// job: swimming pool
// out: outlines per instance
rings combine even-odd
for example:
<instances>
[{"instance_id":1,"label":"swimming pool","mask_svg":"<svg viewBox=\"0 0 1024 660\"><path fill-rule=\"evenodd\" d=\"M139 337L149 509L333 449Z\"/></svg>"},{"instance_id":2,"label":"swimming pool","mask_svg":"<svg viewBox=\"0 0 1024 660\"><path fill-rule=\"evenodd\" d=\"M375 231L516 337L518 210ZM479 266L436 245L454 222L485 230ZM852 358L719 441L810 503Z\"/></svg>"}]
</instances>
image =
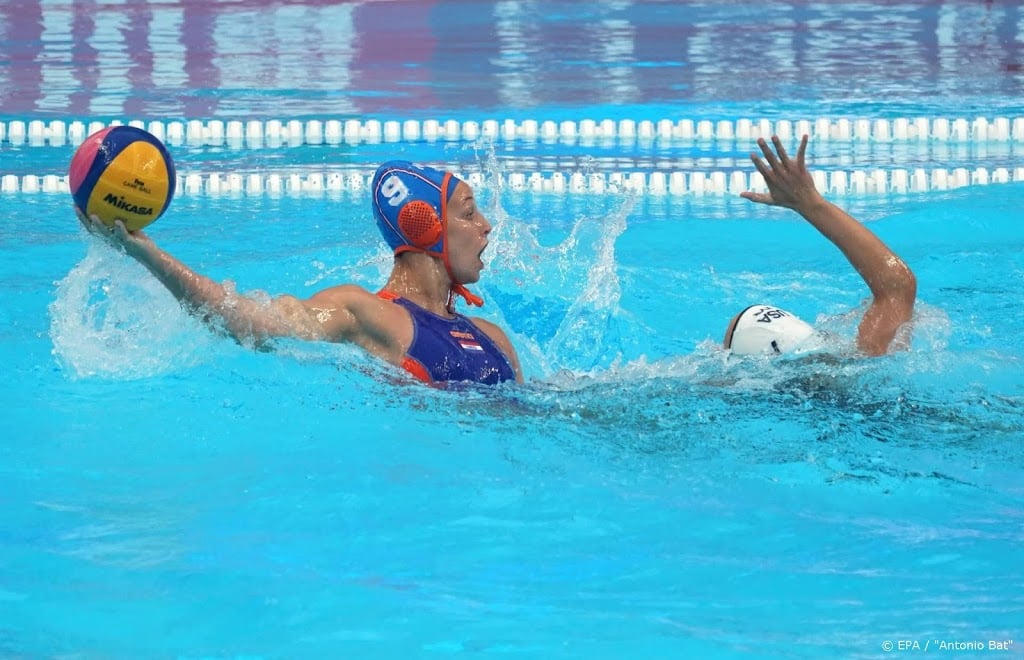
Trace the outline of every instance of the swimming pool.
<instances>
[{"instance_id":1,"label":"swimming pool","mask_svg":"<svg viewBox=\"0 0 1024 660\"><path fill-rule=\"evenodd\" d=\"M961 653L994 643L1020 654L1022 503L1022 185L1021 8L967 3L531 3L211 3L184 1L155 4L50 4L3 9L0 162L0 276L5 415L0 423L0 655L17 657L375 657L499 653L529 657L880 656L902 643ZM95 244L77 228L61 186L77 125L136 120L164 131L182 173L180 194L150 235L189 264L244 291L306 293L333 281L379 285L390 261L369 219L364 179L379 161L395 155L448 164L477 181L495 229L482 284L483 314L509 328L525 364L526 386L442 391L396 383L394 373L346 347L283 343L274 353L254 353L215 336L188 317L136 264ZM730 314L764 296L849 338L865 289L834 248L791 216L736 199L732 185L751 173L746 156L761 121L813 133L810 156L833 197L879 233L918 273L920 303L912 351L878 360L834 363L730 361L716 347Z\"/></svg>"}]
</instances>

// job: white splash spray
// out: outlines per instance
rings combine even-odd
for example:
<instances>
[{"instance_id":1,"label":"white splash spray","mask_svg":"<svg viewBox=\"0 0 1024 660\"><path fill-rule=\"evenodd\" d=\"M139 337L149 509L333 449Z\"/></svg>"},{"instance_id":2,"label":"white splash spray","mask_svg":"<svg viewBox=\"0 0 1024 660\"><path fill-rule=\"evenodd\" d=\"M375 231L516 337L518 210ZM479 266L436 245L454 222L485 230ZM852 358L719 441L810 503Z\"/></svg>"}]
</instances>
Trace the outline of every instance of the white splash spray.
<instances>
[{"instance_id":1,"label":"white splash spray","mask_svg":"<svg viewBox=\"0 0 1024 660\"><path fill-rule=\"evenodd\" d=\"M122 380L144 378L181 369L202 362L216 337L187 314L159 282L134 261L95 240L90 240L86 256L62 279L56 283L56 297L49 306L50 332L54 355L61 366L75 377L103 377Z\"/></svg>"}]
</instances>

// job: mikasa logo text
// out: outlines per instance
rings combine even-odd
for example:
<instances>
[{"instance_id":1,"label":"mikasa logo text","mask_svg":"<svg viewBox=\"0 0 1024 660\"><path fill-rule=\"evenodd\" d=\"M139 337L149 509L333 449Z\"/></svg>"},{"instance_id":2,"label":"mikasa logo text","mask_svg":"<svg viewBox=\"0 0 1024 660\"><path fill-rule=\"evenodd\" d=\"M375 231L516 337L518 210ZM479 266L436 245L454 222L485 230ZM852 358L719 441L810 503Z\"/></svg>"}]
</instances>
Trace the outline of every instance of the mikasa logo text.
<instances>
[{"instance_id":1,"label":"mikasa logo text","mask_svg":"<svg viewBox=\"0 0 1024 660\"><path fill-rule=\"evenodd\" d=\"M144 207L135 205L121 197L116 196L109 192L102 200L121 210L138 215L153 215L153 207Z\"/></svg>"}]
</instances>

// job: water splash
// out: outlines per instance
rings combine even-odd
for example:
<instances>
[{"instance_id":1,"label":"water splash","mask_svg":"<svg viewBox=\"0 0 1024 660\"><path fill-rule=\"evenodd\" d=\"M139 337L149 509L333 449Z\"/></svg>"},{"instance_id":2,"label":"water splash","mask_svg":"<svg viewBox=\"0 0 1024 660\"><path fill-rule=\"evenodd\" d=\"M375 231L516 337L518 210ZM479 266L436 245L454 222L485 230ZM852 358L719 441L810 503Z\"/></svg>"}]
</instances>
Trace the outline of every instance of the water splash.
<instances>
[{"instance_id":1,"label":"water splash","mask_svg":"<svg viewBox=\"0 0 1024 660\"><path fill-rule=\"evenodd\" d=\"M215 339L199 322L188 316L163 286L137 263L96 240L90 240L86 256L62 279L56 283L56 297L49 306L50 336L53 343L52 353L64 370L78 377L103 377L128 380L143 378L184 368L203 362Z\"/></svg>"},{"instance_id":2,"label":"water splash","mask_svg":"<svg viewBox=\"0 0 1024 660\"><path fill-rule=\"evenodd\" d=\"M635 324L620 307L621 291L615 252L616 241L627 228L627 219L636 205L636 197L628 195L610 195L579 211L566 234L552 244L542 243L540 226L520 217L502 205L501 178L493 177L497 190L488 213L493 225L490 285L488 293L504 311L503 325L512 331L526 373L539 373L546 377L561 370L588 371L607 368L621 358L624 338L635 330ZM484 166L491 176L501 169L492 154ZM540 209L556 209L561 207L553 200L551 205L539 204Z\"/></svg>"}]
</instances>

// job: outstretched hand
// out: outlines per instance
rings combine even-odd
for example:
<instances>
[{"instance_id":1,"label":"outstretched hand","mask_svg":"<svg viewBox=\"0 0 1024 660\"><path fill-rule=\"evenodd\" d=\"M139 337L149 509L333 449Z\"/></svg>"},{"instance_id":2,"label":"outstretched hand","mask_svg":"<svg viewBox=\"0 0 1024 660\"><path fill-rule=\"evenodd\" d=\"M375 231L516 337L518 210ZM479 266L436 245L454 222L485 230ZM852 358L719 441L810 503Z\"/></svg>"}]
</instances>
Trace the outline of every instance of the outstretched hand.
<instances>
[{"instance_id":1,"label":"outstretched hand","mask_svg":"<svg viewBox=\"0 0 1024 660\"><path fill-rule=\"evenodd\" d=\"M112 226L106 225L95 215L87 216L79 209L75 207L76 216L84 228L92 234L104 240L114 247L127 251L131 245L151 242L149 238L140 230L133 232L128 231L123 222L119 220Z\"/></svg>"},{"instance_id":2,"label":"outstretched hand","mask_svg":"<svg viewBox=\"0 0 1024 660\"><path fill-rule=\"evenodd\" d=\"M753 163L764 179L769 192L761 193L748 191L740 193L741 197L759 203L797 209L821 199L821 195L816 189L813 179L806 167L805 159L808 136L804 135L801 140L795 161L787 154L778 136L772 136L771 141L774 148L774 152L764 138L759 138L757 143L763 154L763 159L753 152L750 157Z\"/></svg>"}]
</instances>

